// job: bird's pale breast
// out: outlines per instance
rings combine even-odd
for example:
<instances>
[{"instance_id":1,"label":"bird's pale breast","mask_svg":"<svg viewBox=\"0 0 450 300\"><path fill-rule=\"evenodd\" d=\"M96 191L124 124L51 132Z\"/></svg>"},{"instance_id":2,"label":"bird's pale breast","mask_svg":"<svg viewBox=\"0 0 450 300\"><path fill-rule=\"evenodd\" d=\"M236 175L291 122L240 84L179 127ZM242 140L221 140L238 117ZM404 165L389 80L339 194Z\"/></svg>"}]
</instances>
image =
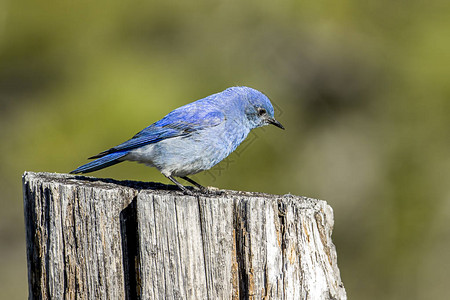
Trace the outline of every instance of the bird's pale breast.
<instances>
[{"instance_id":1,"label":"bird's pale breast","mask_svg":"<svg viewBox=\"0 0 450 300\"><path fill-rule=\"evenodd\" d=\"M167 176L185 176L209 169L221 161L226 157L244 140L247 135L249 130L235 127L231 130L224 131L225 124L216 127L191 134L187 136L166 139L154 144L150 144L133 150L125 157L125 160L135 161L155 167Z\"/></svg>"}]
</instances>

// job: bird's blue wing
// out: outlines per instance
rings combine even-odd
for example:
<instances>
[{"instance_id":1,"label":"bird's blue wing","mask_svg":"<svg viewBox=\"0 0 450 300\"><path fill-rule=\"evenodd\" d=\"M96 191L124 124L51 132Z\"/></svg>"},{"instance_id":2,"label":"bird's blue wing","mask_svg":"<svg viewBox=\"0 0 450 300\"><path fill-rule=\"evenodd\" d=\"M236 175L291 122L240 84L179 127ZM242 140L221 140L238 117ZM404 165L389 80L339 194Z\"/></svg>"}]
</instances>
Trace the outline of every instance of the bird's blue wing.
<instances>
[{"instance_id":1,"label":"bird's blue wing","mask_svg":"<svg viewBox=\"0 0 450 300\"><path fill-rule=\"evenodd\" d=\"M178 109L173 111L159 121L149 126L138 133L131 139L121 144L90 158L96 158L104 156L111 153L130 150L170 138L185 136L195 132L219 125L226 120L223 113L216 110L188 109L187 110L185 105L184 109Z\"/></svg>"}]
</instances>

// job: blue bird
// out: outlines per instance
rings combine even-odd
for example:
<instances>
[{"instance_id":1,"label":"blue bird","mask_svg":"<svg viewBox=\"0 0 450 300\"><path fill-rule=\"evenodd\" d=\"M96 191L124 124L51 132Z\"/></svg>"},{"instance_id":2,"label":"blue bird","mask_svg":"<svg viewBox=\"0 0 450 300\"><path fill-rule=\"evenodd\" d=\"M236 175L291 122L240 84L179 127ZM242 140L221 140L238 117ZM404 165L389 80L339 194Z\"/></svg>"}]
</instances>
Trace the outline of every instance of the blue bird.
<instances>
[{"instance_id":1,"label":"blue bird","mask_svg":"<svg viewBox=\"0 0 450 300\"><path fill-rule=\"evenodd\" d=\"M129 140L89 158L95 160L77 168L69 173L75 174L92 172L111 166L124 161L135 161L156 168L165 176L178 186L186 194L193 193L177 181L174 177L181 177L203 191L207 189L186 176L210 169L227 157L247 136L252 129L270 124L285 129L274 117L274 110L269 98L255 89L244 87L233 87L175 109L163 118L142 130Z\"/></svg>"}]
</instances>

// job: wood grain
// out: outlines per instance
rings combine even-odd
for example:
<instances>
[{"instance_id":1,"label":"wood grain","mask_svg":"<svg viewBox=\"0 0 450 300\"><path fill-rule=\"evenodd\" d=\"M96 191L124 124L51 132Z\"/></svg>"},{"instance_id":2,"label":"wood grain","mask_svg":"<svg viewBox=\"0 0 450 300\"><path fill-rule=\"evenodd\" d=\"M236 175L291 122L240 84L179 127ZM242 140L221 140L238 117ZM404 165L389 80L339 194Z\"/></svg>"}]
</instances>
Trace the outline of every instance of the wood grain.
<instances>
[{"instance_id":1,"label":"wood grain","mask_svg":"<svg viewBox=\"0 0 450 300\"><path fill-rule=\"evenodd\" d=\"M23 176L29 286L30 299L236 299L347 299L338 269L336 251L331 239L333 224L333 210L324 201L290 195L285 196L232 191L224 191L219 195L204 195L186 196L173 187L160 184L123 181L59 174L26 172Z\"/></svg>"}]
</instances>

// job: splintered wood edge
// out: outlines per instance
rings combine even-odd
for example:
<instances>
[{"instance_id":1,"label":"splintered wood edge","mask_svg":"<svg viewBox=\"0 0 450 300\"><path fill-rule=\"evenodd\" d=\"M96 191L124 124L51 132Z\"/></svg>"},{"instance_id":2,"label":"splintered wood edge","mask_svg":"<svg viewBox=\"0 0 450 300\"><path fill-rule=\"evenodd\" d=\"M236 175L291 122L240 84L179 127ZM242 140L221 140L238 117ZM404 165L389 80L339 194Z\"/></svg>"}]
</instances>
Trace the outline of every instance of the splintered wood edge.
<instances>
[{"instance_id":1,"label":"splintered wood edge","mask_svg":"<svg viewBox=\"0 0 450 300\"><path fill-rule=\"evenodd\" d=\"M169 194L178 197L182 196L191 197L184 194L174 185L168 185L156 182L147 182L127 180L117 180L110 178L99 178L81 175L73 175L60 173L38 172L25 171L22 177L24 184L28 181L40 179L47 182L55 182L66 185L83 186L96 187L104 189L129 188L137 190L138 192L143 191L161 195L165 195ZM219 194L208 194L197 192L193 195L196 197L200 196L204 198L222 198L245 197L252 197L270 199L274 200L281 199L288 202L292 201L301 206L305 205L305 208L312 208L319 204L328 206L327 201L302 196L298 196L290 194L280 195L276 195L260 192L238 191L212 188L223 193Z\"/></svg>"}]
</instances>

